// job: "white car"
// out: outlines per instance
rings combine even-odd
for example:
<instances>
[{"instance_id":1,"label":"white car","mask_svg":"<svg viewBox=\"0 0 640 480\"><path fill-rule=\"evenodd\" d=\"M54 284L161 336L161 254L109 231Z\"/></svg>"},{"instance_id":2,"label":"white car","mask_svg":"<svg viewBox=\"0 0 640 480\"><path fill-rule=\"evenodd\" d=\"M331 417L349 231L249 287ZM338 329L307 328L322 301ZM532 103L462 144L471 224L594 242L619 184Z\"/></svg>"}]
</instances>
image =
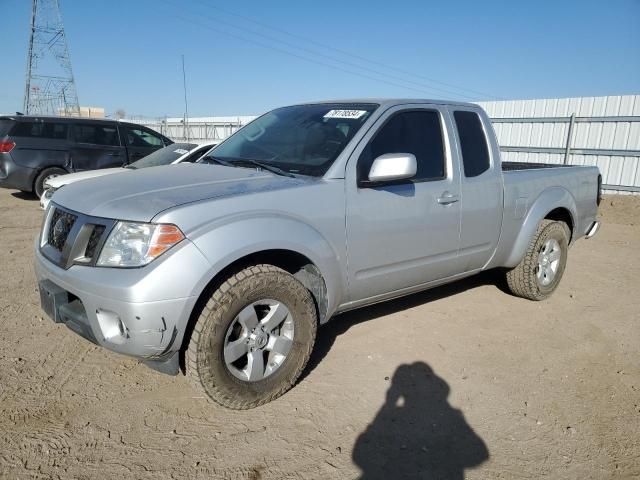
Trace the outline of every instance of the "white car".
<instances>
[{"instance_id":1,"label":"white car","mask_svg":"<svg viewBox=\"0 0 640 480\"><path fill-rule=\"evenodd\" d=\"M219 143L218 141L211 141L202 144L186 143L175 143L156 151L137 161L122 167L91 170L72 173L58 176L47 179L44 185L44 190L40 200L40 206L44 209L46 209L55 191L64 186L73 183L83 180L141 168L174 164L186 162L194 162L200 158Z\"/></svg>"}]
</instances>

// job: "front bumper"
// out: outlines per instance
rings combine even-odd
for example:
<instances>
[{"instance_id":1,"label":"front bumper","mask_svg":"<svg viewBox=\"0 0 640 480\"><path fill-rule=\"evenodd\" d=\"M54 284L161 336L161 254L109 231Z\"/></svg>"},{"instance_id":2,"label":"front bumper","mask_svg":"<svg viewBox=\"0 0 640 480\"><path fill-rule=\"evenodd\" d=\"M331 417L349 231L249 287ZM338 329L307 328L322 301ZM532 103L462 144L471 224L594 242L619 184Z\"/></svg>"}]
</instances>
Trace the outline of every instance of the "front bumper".
<instances>
[{"instance_id":1,"label":"front bumper","mask_svg":"<svg viewBox=\"0 0 640 480\"><path fill-rule=\"evenodd\" d=\"M36 243L35 266L40 292L42 308L55 322L62 323L78 334L98 345L113 351L141 359L150 366L166 373L177 373L177 356L188 320L197 300L196 292L185 289L188 284L194 291L206 275L208 263L192 242L185 241L166 254L168 258L162 258L142 268L134 269L105 268L75 265L67 269L56 266L43 256ZM172 286L177 295L169 295ZM171 365L167 370L167 359Z\"/></svg>"}]
</instances>

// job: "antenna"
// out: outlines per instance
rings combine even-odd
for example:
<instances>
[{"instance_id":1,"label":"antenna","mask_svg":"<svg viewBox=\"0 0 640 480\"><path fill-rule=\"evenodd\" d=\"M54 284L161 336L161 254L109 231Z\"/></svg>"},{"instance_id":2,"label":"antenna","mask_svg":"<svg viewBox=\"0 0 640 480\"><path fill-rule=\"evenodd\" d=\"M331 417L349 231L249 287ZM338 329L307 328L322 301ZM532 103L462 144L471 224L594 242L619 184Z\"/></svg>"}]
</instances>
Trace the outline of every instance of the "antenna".
<instances>
[{"instance_id":1,"label":"antenna","mask_svg":"<svg viewBox=\"0 0 640 480\"><path fill-rule=\"evenodd\" d=\"M183 136L187 142L189 141L188 112L187 96L186 83L185 65L184 58L184 53L182 57L183 83L184 93L185 113L184 118L184 132Z\"/></svg>"},{"instance_id":2,"label":"antenna","mask_svg":"<svg viewBox=\"0 0 640 480\"><path fill-rule=\"evenodd\" d=\"M71 65L65 33L58 0L32 0L32 11L24 101L24 114L41 114L75 116L79 116L80 112L76 88Z\"/></svg>"}]
</instances>

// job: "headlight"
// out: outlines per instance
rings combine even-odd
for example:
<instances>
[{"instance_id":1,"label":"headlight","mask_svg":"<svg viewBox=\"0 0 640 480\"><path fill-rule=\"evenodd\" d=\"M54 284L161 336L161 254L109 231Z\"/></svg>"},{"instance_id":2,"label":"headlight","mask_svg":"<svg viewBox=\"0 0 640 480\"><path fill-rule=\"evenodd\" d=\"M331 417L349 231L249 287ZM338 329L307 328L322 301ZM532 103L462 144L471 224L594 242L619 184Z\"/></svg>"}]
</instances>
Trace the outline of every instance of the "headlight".
<instances>
[{"instance_id":1,"label":"headlight","mask_svg":"<svg viewBox=\"0 0 640 480\"><path fill-rule=\"evenodd\" d=\"M128 222L118 222L109 235L101 251L97 264L98 266L119 267L137 267L146 265L176 244L183 240L184 236L177 226L169 224L148 224Z\"/></svg>"},{"instance_id":2,"label":"headlight","mask_svg":"<svg viewBox=\"0 0 640 480\"><path fill-rule=\"evenodd\" d=\"M50 199L57 190L56 188L50 187L47 188L45 183L45 188L46 188L43 193L43 197L46 199Z\"/></svg>"}]
</instances>

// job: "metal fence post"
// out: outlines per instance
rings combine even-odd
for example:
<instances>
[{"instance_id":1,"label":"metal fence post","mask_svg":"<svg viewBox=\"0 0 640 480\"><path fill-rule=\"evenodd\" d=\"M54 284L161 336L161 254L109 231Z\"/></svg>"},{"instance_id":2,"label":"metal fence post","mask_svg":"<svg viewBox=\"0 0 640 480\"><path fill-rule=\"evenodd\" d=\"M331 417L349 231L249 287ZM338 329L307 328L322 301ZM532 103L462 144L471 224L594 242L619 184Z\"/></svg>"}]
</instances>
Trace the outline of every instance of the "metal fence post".
<instances>
[{"instance_id":1,"label":"metal fence post","mask_svg":"<svg viewBox=\"0 0 640 480\"><path fill-rule=\"evenodd\" d=\"M571 151L573 136L573 130L575 122L575 113L572 113L571 117L570 117L567 135L565 152L564 159L564 165L568 164Z\"/></svg>"}]
</instances>

